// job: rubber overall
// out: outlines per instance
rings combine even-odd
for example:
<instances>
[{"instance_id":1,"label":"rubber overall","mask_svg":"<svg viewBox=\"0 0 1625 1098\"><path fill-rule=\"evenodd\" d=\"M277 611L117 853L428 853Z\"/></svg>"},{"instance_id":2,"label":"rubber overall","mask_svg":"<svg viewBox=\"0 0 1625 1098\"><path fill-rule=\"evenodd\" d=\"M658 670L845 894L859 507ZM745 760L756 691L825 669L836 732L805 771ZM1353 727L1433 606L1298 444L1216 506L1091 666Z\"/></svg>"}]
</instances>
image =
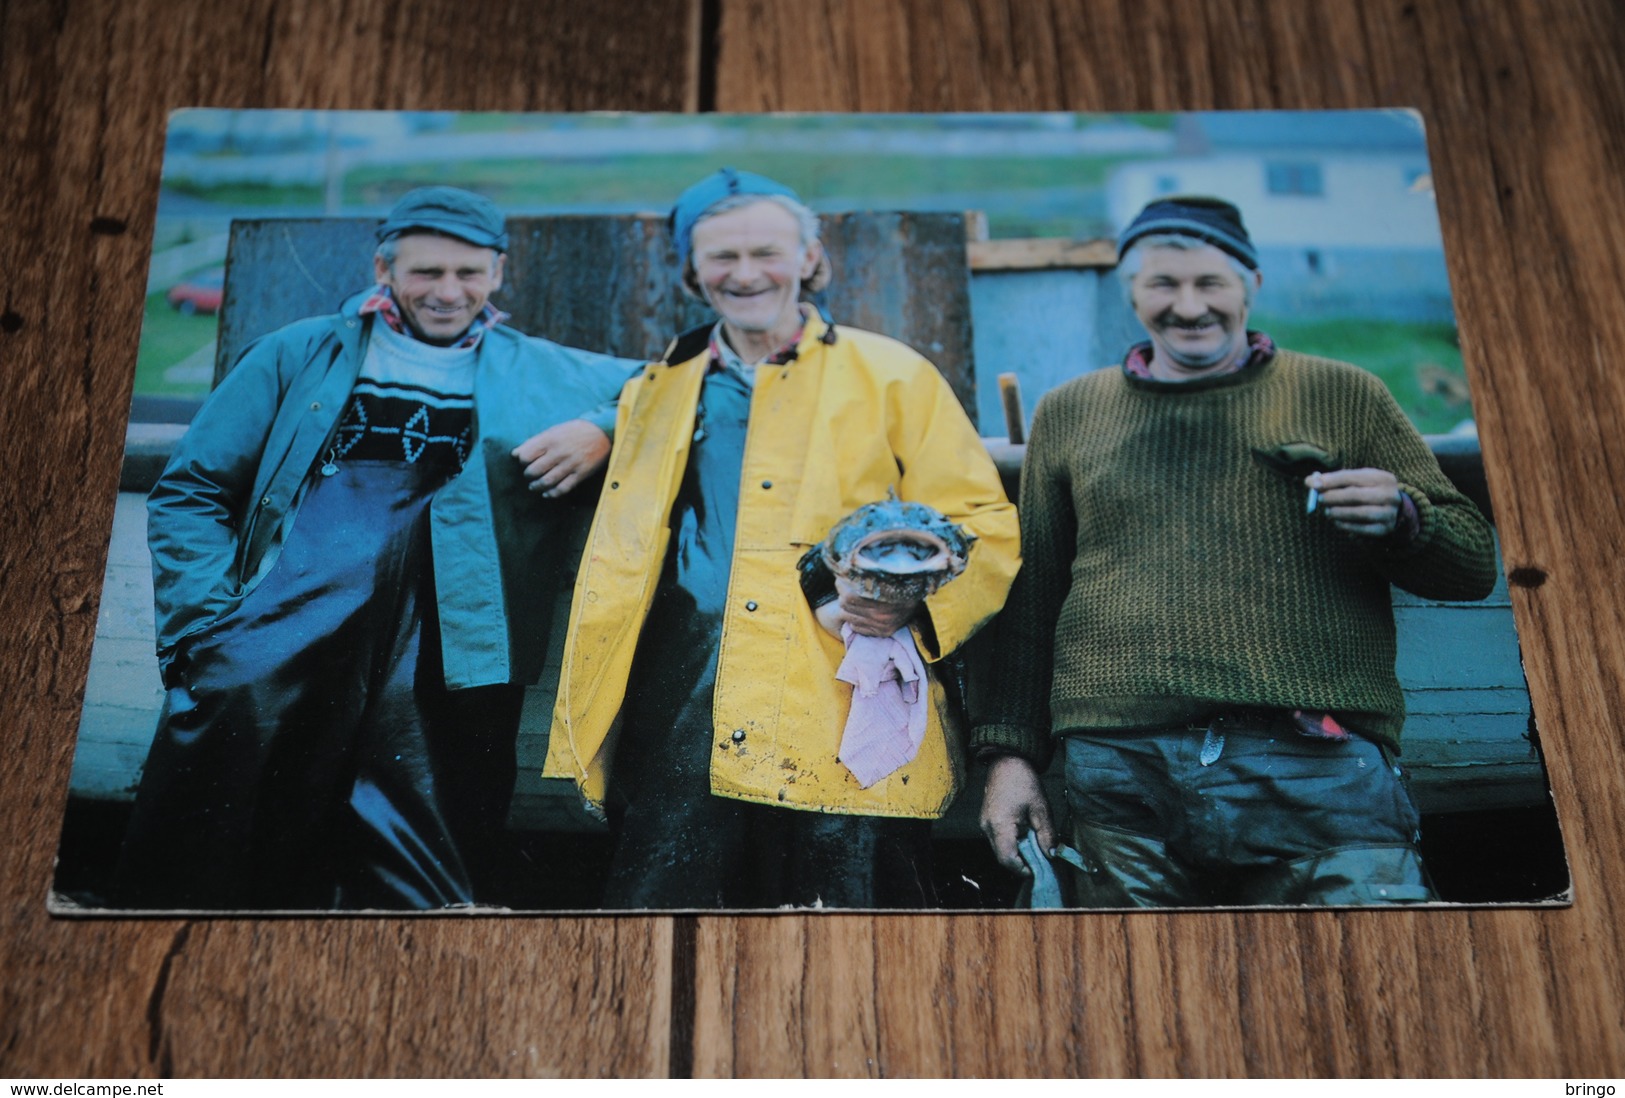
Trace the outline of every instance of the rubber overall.
<instances>
[{"instance_id":1,"label":"rubber overall","mask_svg":"<svg viewBox=\"0 0 1625 1098\"><path fill-rule=\"evenodd\" d=\"M929 821L780 809L712 795L709 786L710 755L717 748L711 709L729 580L751 394L743 378L715 367L705 378L692 448L671 518L672 535L664 570L634 661L610 789L611 821L619 835L604 906L618 909L806 906L867 907L919 907L935 900L929 876Z\"/></svg>"},{"instance_id":2,"label":"rubber overall","mask_svg":"<svg viewBox=\"0 0 1625 1098\"><path fill-rule=\"evenodd\" d=\"M271 570L240 605L182 651L146 768L114 885L116 897L131 906L218 909L435 908L493 899L502 862L499 848L507 798L515 773L513 734L522 692L506 686L451 692L443 687L430 556L429 503L456 466L431 450L416 462L346 459L312 472L295 521Z\"/></svg>"}]
</instances>

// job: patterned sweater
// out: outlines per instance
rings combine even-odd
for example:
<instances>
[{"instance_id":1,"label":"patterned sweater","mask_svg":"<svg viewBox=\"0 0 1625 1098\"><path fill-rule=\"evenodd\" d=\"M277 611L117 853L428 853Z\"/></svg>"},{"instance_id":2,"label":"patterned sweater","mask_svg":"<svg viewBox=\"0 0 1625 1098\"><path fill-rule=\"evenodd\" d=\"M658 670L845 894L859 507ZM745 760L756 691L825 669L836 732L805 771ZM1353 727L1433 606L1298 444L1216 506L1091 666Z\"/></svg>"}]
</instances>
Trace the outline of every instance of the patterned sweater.
<instances>
[{"instance_id":1,"label":"patterned sweater","mask_svg":"<svg viewBox=\"0 0 1625 1098\"><path fill-rule=\"evenodd\" d=\"M1019 498L1024 563L997 627L996 674L977 706L974 746L1008 750L1045 766L1056 734L1204 725L1221 709L1266 708L1332 713L1346 727L1397 747L1404 716L1403 695L1394 673L1395 635L1389 584L1432 599L1479 599L1490 593L1495 577L1493 538L1486 520L1440 471L1429 450L1377 377L1347 364L1282 351L1270 362L1235 374L1176 384L1133 378L1116 368L1083 375L1047 394L1035 412ZM1266 459L1293 442L1327 452L1329 468L1376 467L1392 472L1417 506L1421 532L1409 544L1347 536L1320 513L1307 513L1301 470L1289 473Z\"/></svg>"},{"instance_id":2,"label":"patterned sweater","mask_svg":"<svg viewBox=\"0 0 1625 1098\"><path fill-rule=\"evenodd\" d=\"M359 375L322 470L342 461L381 460L443 467L451 476L461 471L473 442L473 402L476 354L472 347L444 347L428 344L381 324L376 324Z\"/></svg>"}]
</instances>

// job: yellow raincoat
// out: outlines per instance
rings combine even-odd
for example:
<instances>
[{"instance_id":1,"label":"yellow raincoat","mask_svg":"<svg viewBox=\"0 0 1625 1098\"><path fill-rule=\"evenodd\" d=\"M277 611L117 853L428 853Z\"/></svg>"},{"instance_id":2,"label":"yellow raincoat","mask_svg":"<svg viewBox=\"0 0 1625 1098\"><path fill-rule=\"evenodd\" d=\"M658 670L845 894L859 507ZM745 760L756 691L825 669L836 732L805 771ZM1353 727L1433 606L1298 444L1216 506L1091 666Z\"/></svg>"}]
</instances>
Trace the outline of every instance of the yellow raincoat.
<instances>
[{"instance_id":1,"label":"yellow raincoat","mask_svg":"<svg viewBox=\"0 0 1625 1098\"><path fill-rule=\"evenodd\" d=\"M798 583L797 559L851 511L896 489L899 498L933 505L976 537L965 572L925 601L927 619L913 630L927 666L956 650L1000 609L1019 565L1017 518L983 445L941 374L915 351L884 336L843 328L830 331L816 315L808 320L792 363L756 367L714 701L711 791L720 796L799 809L880 816L938 818L961 784L961 737L933 675L927 736L916 758L866 790L836 758L853 687L834 678L844 653L842 643L819 627ZM617 721L642 626L657 588L670 535L668 519L684 472L709 351L702 338L691 358L676 345L622 391L613 454L576 585L544 775L573 778L589 802L603 803Z\"/></svg>"}]
</instances>

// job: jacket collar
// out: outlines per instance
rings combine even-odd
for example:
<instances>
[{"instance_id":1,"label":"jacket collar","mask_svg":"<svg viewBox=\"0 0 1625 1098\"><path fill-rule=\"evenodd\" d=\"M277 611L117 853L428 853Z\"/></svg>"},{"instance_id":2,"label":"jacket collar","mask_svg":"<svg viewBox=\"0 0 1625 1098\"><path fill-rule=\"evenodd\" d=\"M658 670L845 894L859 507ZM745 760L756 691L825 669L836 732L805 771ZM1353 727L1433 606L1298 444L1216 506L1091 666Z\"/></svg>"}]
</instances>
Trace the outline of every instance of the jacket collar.
<instances>
[{"instance_id":1,"label":"jacket collar","mask_svg":"<svg viewBox=\"0 0 1625 1098\"><path fill-rule=\"evenodd\" d=\"M714 322L710 322L688 330L680 334L670 343L661 360L667 365L672 366L682 364L709 353L709 341Z\"/></svg>"},{"instance_id":2,"label":"jacket collar","mask_svg":"<svg viewBox=\"0 0 1625 1098\"><path fill-rule=\"evenodd\" d=\"M661 361L672 367L709 353L710 338L716 322L711 321L679 334L669 345ZM796 358L808 354L820 344L832 345L837 341L838 332L834 323L822 307L814 306L804 322L801 337L796 346Z\"/></svg>"},{"instance_id":3,"label":"jacket collar","mask_svg":"<svg viewBox=\"0 0 1625 1098\"><path fill-rule=\"evenodd\" d=\"M409 332L405 319L394 299L391 287L385 284L378 284L359 307L360 314L374 314L385 322L391 330L401 335L416 338L415 333ZM461 350L477 346L487 332L508 319L509 315L487 301L474 321L453 346Z\"/></svg>"},{"instance_id":4,"label":"jacket collar","mask_svg":"<svg viewBox=\"0 0 1625 1098\"><path fill-rule=\"evenodd\" d=\"M804 325L801 339L797 346L798 355L810 352L817 344L832 345L836 343L838 338L837 328L829 314L820 306L814 305Z\"/></svg>"},{"instance_id":5,"label":"jacket collar","mask_svg":"<svg viewBox=\"0 0 1625 1098\"><path fill-rule=\"evenodd\" d=\"M370 339L371 325L379 316L376 310L363 311L363 307L374 297L374 288L354 293L341 304L338 315L337 328L340 340L355 353L363 353ZM505 324L508 314L499 313L500 318L490 326L482 329L482 336L474 345L477 353L492 339L511 340L517 333ZM475 320L476 327L481 324L482 320Z\"/></svg>"}]
</instances>

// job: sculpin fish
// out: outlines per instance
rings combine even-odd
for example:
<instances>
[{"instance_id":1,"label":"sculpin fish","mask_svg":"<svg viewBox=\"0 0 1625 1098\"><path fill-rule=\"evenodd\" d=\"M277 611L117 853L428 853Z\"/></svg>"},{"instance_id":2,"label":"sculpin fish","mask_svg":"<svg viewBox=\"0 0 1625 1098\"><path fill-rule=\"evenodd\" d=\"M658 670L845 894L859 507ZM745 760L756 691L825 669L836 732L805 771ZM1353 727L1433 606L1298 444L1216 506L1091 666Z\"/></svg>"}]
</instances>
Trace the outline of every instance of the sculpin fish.
<instances>
[{"instance_id":1,"label":"sculpin fish","mask_svg":"<svg viewBox=\"0 0 1625 1098\"><path fill-rule=\"evenodd\" d=\"M848 579L867 598L890 603L916 602L939 589L964 570L974 538L936 509L925 504L898 500L894 496L886 500L864 505L837 523L815 550L834 575Z\"/></svg>"}]
</instances>

